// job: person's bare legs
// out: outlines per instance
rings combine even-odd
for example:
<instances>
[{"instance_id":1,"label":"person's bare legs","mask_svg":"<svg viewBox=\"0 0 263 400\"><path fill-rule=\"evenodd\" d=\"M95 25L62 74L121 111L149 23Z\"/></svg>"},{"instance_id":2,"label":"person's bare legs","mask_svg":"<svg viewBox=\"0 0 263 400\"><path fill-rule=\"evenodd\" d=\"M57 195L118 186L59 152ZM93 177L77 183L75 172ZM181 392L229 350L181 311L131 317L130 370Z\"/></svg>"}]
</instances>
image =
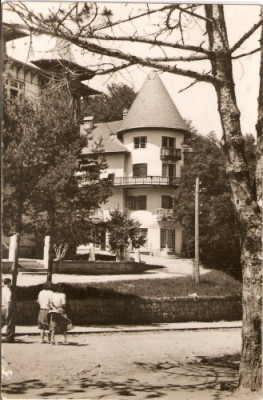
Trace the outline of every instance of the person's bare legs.
<instances>
[{"instance_id":1,"label":"person's bare legs","mask_svg":"<svg viewBox=\"0 0 263 400\"><path fill-rule=\"evenodd\" d=\"M45 331L45 329L43 329L42 331L41 329L40 336L40 343L44 343Z\"/></svg>"},{"instance_id":2,"label":"person's bare legs","mask_svg":"<svg viewBox=\"0 0 263 400\"><path fill-rule=\"evenodd\" d=\"M63 336L64 334L64 344L68 344L67 337L67 332L64 332Z\"/></svg>"},{"instance_id":3,"label":"person's bare legs","mask_svg":"<svg viewBox=\"0 0 263 400\"><path fill-rule=\"evenodd\" d=\"M55 330L51 331L51 344L54 345L56 344L55 337L55 331L53 331Z\"/></svg>"}]
</instances>

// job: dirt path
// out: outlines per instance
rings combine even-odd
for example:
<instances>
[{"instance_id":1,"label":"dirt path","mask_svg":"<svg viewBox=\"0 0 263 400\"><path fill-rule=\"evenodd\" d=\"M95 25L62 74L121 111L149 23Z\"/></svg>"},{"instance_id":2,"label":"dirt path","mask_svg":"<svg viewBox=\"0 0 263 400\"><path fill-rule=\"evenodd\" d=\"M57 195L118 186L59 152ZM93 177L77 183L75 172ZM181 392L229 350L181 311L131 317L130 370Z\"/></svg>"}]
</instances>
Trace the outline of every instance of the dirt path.
<instances>
[{"instance_id":1,"label":"dirt path","mask_svg":"<svg viewBox=\"0 0 263 400\"><path fill-rule=\"evenodd\" d=\"M3 397L10 399L36 399L40 398L53 399L107 399L115 400L131 398L136 399L202 400L221 399L242 399L243 395L233 395L230 390L236 385L238 376L238 353L241 347L241 333L239 328L196 331L117 333L74 335L69 336L70 345L66 346L62 345L62 338L58 337L61 342L54 346L47 344L40 344L37 337L27 336L21 337L19 342L12 344L3 344ZM244 399L260 399L255 394L251 397L246 395Z\"/></svg>"}]
</instances>

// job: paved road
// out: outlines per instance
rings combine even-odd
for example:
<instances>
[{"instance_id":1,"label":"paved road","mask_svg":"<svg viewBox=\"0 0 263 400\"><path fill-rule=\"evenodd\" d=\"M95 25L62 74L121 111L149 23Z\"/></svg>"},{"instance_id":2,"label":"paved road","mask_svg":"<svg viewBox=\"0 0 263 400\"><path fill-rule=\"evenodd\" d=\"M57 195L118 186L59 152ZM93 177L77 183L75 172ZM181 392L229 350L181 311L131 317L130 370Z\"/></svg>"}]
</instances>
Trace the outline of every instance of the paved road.
<instances>
[{"instance_id":1,"label":"paved road","mask_svg":"<svg viewBox=\"0 0 263 400\"><path fill-rule=\"evenodd\" d=\"M88 399L93 400L102 399L121 400L129 398L141 400L151 399L182 400L201 400L250 399L250 397L234 396L231 391L237 383L238 375L239 353L241 346L241 328L199 331L119 332L73 335L69 337L70 345L62 345L62 337L58 337L58 344L54 346L47 344L39 344L37 336L24 336L19 338L20 342L13 344L3 344L3 367L4 379L3 394L5 398L20 399ZM259 399L253 394L253 399Z\"/></svg>"},{"instance_id":2,"label":"paved road","mask_svg":"<svg viewBox=\"0 0 263 400\"><path fill-rule=\"evenodd\" d=\"M160 269L149 270L142 274L116 275L103 275L99 276L83 275L73 275L53 274L52 281L55 283L62 282L66 282L70 283L74 282L79 283L116 281L123 280L152 279L157 279L174 277L192 275L193 260L189 259L184 259L176 257L172 258L168 258L143 255L140 258L148 264L155 265L160 265ZM27 274L19 273L17 283L20 286L27 286L40 284L46 282L46 274L25 273ZM200 273L203 274L210 271L200 266ZM7 274L2 274L3 277L11 276Z\"/></svg>"}]
</instances>

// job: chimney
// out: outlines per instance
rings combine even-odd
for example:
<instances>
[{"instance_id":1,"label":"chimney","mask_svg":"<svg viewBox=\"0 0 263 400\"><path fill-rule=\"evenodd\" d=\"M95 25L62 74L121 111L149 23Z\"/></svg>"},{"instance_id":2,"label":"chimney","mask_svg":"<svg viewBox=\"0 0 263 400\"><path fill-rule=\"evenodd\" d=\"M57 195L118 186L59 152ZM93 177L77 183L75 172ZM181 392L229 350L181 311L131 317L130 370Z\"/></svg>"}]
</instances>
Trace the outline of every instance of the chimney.
<instances>
[{"instance_id":1,"label":"chimney","mask_svg":"<svg viewBox=\"0 0 263 400\"><path fill-rule=\"evenodd\" d=\"M125 118L128 113L129 110L125 107L123 110L123 120Z\"/></svg>"},{"instance_id":2,"label":"chimney","mask_svg":"<svg viewBox=\"0 0 263 400\"><path fill-rule=\"evenodd\" d=\"M94 125L94 116L85 116L83 120L85 129L89 130L90 132L93 129Z\"/></svg>"},{"instance_id":3,"label":"chimney","mask_svg":"<svg viewBox=\"0 0 263 400\"><path fill-rule=\"evenodd\" d=\"M88 116L83 118L83 122L80 126L80 135L83 136L88 136L91 132L93 130L94 124L94 116Z\"/></svg>"}]
</instances>

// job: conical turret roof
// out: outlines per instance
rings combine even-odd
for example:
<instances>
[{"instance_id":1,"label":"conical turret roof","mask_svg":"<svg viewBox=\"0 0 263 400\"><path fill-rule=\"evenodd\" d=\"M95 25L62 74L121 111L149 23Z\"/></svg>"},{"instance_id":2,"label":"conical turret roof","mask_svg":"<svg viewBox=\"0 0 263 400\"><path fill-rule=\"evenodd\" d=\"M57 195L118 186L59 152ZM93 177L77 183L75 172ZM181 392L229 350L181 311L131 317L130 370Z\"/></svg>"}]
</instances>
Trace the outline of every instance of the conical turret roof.
<instances>
[{"instance_id":1,"label":"conical turret roof","mask_svg":"<svg viewBox=\"0 0 263 400\"><path fill-rule=\"evenodd\" d=\"M173 129L187 131L187 127L180 114L157 73L151 73L146 80L136 97L132 105L119 130L119 132L139 128L160 128Z\"/></svg>"}]
</instances>

